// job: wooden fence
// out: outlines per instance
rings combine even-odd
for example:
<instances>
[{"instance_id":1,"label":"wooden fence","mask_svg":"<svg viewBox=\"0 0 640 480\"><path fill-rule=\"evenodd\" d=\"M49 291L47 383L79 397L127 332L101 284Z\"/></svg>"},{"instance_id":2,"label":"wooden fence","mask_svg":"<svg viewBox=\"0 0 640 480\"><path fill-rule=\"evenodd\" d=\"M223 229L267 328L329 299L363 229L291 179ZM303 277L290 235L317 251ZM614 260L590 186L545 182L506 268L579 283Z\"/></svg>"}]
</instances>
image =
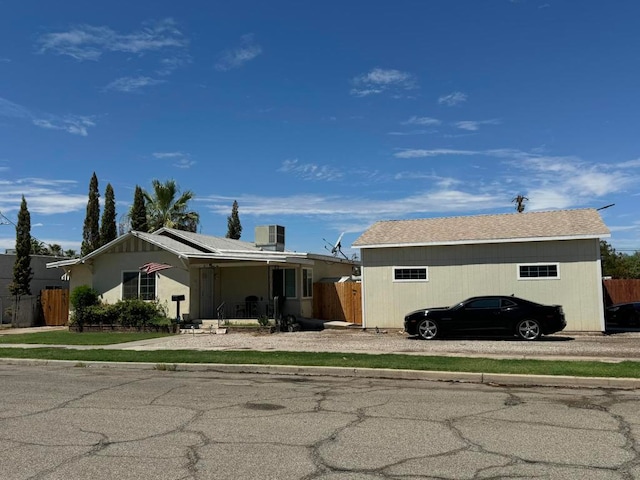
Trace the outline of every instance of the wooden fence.
<instances>
[{"instance_id":1,"label":"wooden fence","mask_svg":"<svg viewBox=\"0 0 640 480\"><path fill-rule=\"evenodd\" d=\"M605 306L618 303L622 303L634 301L640 301L640 280L636 279L608 279L603 281L605 302Z\"/></svg>"},{"instance_id":2,"label":"wooden fence","mask_svg":"<svg viewBox=\"0 0 640 480\"><path fill-rule=\"evenodd\" d=\"M49 289L47 290L42 290L40 294L40 298L45 325L50 326L59 326L68 324L69 304L69 290L63 289Z\"/></svg>"},{"instance_id":3,"label":"wooden fence","mask_svg":"<svg viewBox=\"0 0 640 480\"><path fill-rule=\"evenodd\" d=\"M313 287L313 317L319 319L344 321L356 324L362 324L362 320L361 283L355 282L342 282L340 283L315 283Z\"/></svg>"}]
</instances>

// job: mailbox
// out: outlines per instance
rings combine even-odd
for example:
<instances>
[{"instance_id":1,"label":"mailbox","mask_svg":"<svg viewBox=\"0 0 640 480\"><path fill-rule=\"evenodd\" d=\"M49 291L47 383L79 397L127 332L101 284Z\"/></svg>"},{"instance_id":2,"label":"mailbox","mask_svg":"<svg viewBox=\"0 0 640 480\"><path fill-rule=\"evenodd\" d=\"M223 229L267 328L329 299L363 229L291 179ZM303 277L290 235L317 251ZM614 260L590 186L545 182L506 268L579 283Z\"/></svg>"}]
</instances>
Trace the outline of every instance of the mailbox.
<instances>
[{"instance_id":1,"label":"mailbox","mask_svg":"<svg viewBox=\"0 0 640 480\"><path fill-rule=\"evenodd\" d=\"M185 295L172 295L171 300L172 298L172 301L176 302L176 323L180 323L181 322L180 311L180 302L185 300Z\"/></svg>"}]
</instances>

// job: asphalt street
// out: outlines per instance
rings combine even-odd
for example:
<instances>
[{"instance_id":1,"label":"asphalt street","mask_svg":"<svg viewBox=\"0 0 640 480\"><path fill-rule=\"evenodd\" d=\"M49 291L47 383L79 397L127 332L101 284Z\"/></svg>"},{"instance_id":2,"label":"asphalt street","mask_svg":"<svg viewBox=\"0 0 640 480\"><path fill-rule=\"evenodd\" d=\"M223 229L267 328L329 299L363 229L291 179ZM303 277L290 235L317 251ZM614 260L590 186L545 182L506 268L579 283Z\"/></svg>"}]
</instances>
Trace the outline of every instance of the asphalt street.
<instances>
[{"instance_id":1,"label":"asphalt street","mask_svg":"<svg viewBox=\"0 0 640 480\"><path fill-rule=\"evenodd\" d=\"M0 471L2 480L113 479L317 479L321 480L515 478L586 479L640 479L638 444L640 436L640 397L635 390L512 387L453 383L351 378L251 375L74 366L28 366L1 364L0 369Z\"/></svg>"}]
</instances>

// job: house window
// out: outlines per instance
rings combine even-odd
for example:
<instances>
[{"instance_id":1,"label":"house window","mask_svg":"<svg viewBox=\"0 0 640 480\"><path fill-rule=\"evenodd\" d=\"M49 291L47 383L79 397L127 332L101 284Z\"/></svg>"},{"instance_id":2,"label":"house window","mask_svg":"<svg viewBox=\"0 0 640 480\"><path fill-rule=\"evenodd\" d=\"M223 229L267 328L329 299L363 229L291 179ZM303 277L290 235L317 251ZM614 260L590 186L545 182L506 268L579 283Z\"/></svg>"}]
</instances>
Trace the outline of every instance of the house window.
<instances>
[{"instance_id":1,"label":"house window","mask_svg":"<svg viewBox=\"0 0 640 480\"><path fill-rule=\"evenodd\" d=\"M303 268L302 273L302 290L303 288L302 296L305 298L309 298L313 296L313 273L312 269Z\"/></svg>"},{"instance_id":2,"label":"house window","mask_svg":"<svg viewBox=\"0 0 640 480\"><path fill-rule=\"evenodd\" d=\"M559 263L537 263L535 264L522 264L518 265L518 279L528 280L529 279L559 279Z\"/></svg>"},{"instance_id":3,"label":"house window","mask_svg":"<svg viewBox=\"0 0 640 480\"><path fill-rule=\"evenodd\" d=\"M139 298L143 300L154 300L156 297L156 273L148 274L141 272L123 272L122 277L122 299L126 299Z\"/></svg>"},{"instance_id":4,"label":"house window","mask_svg":"<svg viewBox=\"0 0 640 480\"><path fill-rule=\"evenodd\" d=\"M296 280L295 269L284 269L284 292L286 298L296 298Z\"/></svg>"},{"instance_id":5,"label":"house window","mask_svg":"<svg viewBox=\"0 0 640 480\"><path fill-rule=\"evenodd\" d=\"M393 282L424 282L428 281L428 267L393 267Z\"/></svg>"}]
</instances>

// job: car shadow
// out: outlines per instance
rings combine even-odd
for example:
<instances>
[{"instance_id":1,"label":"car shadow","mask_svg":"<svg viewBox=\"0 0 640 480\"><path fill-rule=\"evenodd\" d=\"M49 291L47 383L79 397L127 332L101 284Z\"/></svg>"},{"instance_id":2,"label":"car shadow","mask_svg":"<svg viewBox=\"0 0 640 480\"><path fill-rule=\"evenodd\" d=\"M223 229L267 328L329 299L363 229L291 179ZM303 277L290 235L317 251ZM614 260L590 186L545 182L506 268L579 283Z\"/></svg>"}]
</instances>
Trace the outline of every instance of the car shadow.
<instances>
[{"instance_id":1,"label":"car shadow","mask_svg":"<svg viewBox=\"0 0 640 480\"><path fill-rule=\"evenodd\" d=\"M462 340L467 341L484 341L488 340L500 342L519 343L528 343L529 341L520 339L516 337L489 335L475 335L471 336L467 335L447 335L446 337L442 337L430 341L458 341ZM571 341L576 339L573 337L561 335L551 335L549 336L543 336L539 339L534 341L537 343L551 343ZM414 340L421 341L422 339L418 336L407 337L410 340Z\"/></svg>"},{"instance_id":2,"label":"car shadow","mask_svg":"<svg viewBox=\"0 0 640 480\"><path fill-rule=\"evenodd\" d=\"M607 323L605 326L604 334L608 335L625 333L640 332L640 326L624 326L615 324L611 324Z\"/></svg>"}]
</instances>

